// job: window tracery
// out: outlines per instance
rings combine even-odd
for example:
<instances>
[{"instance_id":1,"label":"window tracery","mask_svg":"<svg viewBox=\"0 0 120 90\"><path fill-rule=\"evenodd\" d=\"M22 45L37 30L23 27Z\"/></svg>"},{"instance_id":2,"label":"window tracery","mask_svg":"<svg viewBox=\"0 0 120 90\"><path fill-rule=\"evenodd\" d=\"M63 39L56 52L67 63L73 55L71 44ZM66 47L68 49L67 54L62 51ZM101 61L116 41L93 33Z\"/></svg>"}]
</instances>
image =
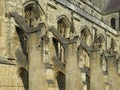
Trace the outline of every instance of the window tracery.
<instances>
[{"instance_id":1,"label":"window tracery","mask_svg":"<svg viewBox=\"0 0 120 90\"><path fill-rule=\"evenodd\" d=\"M40 6L36 3L32 3L32 4L27 5L24 10L24 17L26 21L30 27L34 27L38 25L35 25L39 23L38 22L42 19L40 17L41 13L39 7Z\"/></svg>"},{"instance_id":2,"label":"window tracery","mask_svg":"<svg viewBox=\"0 0 120 90\"><path fill-rule=\"evenodd\" d=\"M65 15L61 15L58 20L57 23L57 29L61 35L65 38L69 38L70 34L71 30L70 32L70 26L71 24L69 20Z\"/></svg>"},{"instance_id":3,"label":"window tracery","mask_svg":"<svg viewBox=\"0 0 120 90\"><path fill-rule=\"evenodd\" d=\"M87 27L83 27L83 28L80 33L81 37L80 37L82 41L86 43L87 45L91 45L91 34L88 28Z\"/></svg>"}]
</instances>

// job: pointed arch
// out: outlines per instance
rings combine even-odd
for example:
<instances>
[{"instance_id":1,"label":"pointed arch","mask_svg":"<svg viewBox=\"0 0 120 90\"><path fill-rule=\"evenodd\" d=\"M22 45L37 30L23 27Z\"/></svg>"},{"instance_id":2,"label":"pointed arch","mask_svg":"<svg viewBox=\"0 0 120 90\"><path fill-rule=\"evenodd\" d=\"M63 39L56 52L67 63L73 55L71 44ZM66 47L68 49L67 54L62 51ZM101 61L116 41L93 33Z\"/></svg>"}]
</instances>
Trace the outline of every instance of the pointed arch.
<instances>
[{"instance_id":1,"label":"pointed arch","mask_svg":"<svg viewBox=\"0 0 120 90\"><path fill-rule=\"evenodd\" d=\"M80 31L80 36L82 37L80 37L82 41L84 41L87 45L91 45L92 37L92 35L88 27L87 26L83 26Z\"/></svg>"},{"instance_id":2,"label":"pointed arch","mask_svg":"<svg viewBox=\"0 0 120 90\"><path fill-rule=\"evenodd\" d=\"M115 29L116 25L116 20L113 16L113 18L111 18L110 23L112 28Z\"/></svg>"},{"instance_id":3,"label":"pointed arch","mask_svg":"<svg viewBox=\"0 0 120 90\"><path fill-rule=\"evenodd\" d=\"M62 20L64 21L62 22L64 22L66 26L70 26L71 24L70 20L69 19L66 15L62 15L58 17L57 20L57 21Z\"/></svg>"},{"instance_id":4,"label":"pointed arch","mask_svg":"<svg viewBox=\"0 0 120 90\"><path fill-rule=\"evenodd\" d=\"M26 1L23 5L23 10L24 12L25 8L27 8L32 5L35 4L37 4L39 6L40 12L41 10L42 15L45 15L45 12L41 6L38 2L39 1L33 0L28 0L30 1Z\"/></svg>"},{"instance_id":5,"label":"pointed arch","mask_svg":"<svg viewBox=\"0 0 120 90\"><path fill-rule=\"evenodd\" d=\"M28 90L28 71L25 69L21 67L21 68L18 69L18 74L20 77L22 81L24 89L27 90Z\"/></svg>"},{"instance_id":6,"label":"pointed arch","mask_svg":"<svg viewBox=\"0 0 120 90\"><path fill-rule=\"evenodd\" d=\"M58 73L57 71L57 76L56 77L59 89L60 90L65 90L65 74L59 71Z\"/></svg>"},{"instance_id":7,"label":"pointed arch","mask_svg":"<svg viewBox=\"0 0 120 90\"><path fill-rule=\"evenodd\" d=\"M70 24L71 26L70 20L66 17L68 16L62 15L58 17L57 20L57 28L60 33L63 37L68 38L69 37L70 29Z\"/></svg>"},{"instance_id":8,"label":"pointed arch","mask_svg":"<svg viewBox=\"0 0 120 90\"><path fill-rule=\"evenodd\" d=\"M39 1L34 0L32 1L28 1L23 4L23 11L25 20L28 24L30 27L35 27L39 24L37 23L40 23L41 20L42 22L42 17L41 16L45 15L45 12L44 11L38 2ZM40 22L38 22L38 21L39 21Z\"/></svg>"},{"instance_id":9,"label":"pointed arch","mask_svg":"<svg viewBox=\"0 0 120 90\"><path fill-rule=\"evenodd\" d=\"M84 29L87 35L92 35L92 33L91 33L89 28L85 25L86 26L82 26L80 30L82 32Z\"/></svg>"}]
</instances>

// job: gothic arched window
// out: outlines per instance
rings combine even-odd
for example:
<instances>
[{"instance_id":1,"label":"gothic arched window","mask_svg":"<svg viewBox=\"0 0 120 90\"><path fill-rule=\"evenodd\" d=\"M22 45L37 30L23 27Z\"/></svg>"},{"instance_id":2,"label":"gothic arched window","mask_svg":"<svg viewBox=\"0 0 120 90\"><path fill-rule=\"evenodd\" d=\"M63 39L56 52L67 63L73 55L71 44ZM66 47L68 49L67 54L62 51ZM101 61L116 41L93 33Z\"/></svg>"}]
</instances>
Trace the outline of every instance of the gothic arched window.
<instances>
[{"instance_id":1,"label":"gothic arched window","mask_svg":"<svg viewBox=\"0 0 120 90\"><path fill-rule=\"evenodd\" d=\"M24 6L24 17L26 21L30 27L34 27L38 25L38 24L41 19L41 17L40 16L44 14L40 6L37 2L31 1L32 2L28 2L30 3ZM39 20L39 21L38 21L38 20Z\"/></svg>"},{"instance_id":2,"label":"gothic arched window","mask_svg":"<svg viewBox=\"0 0 120 90\"><path fill-rule=\"evenodd\" d=\"M27 90L28 90L28 70L27 72L24 68L20 68L19 71L19 75L22 81L24 89Z\"/></svg>"},{"instance_id":3,"label":"gothic arched window","mask_svg":"<svg viewBox=\"0 0 120 90\"><path fill-rule=\"evenodd\" d=\"M58 25L58 29L61 35L65 37L67 25L66 27L65 23L63 19L60 19L57 24Z\"/></svg>"},{"instance_id":4,"label":"gothic arched window","mask_svg":"<svg viewBox=\"0 0 120 90\"><path fill-rule=\"evenodd\" d=\"M62 15L63 16L60 16L57 22L57 28L59 32L63 37L68 38L70 33L70 22L68 18L66 16Z\"/></svg>"},{"instance_id":5,"label":"gothic arched window","mask_svg":"<svg viewBox=\"0 0 120 90\"><path fill-rule=\"evenodd\" d=\"M90 31L87 26L83 26L81 30L80 35L81 40L89 46L91 45L92 37L92 35Z\"/></svg>"},{"instance_id":6,"label":"gothic arched window","mask_svg":"<svg viewBox=\"0 0 120 90\"><path fill-rule=\"evenodd\" d=\"M116 22L115 18L111 18L111 26L114 30L115 29L116 23Z\"/></svg>"},{"instance_id":7,"label":"gothic arched window","mask_svg":"<svg viewBox=\"0 0 120 90\"><path fill-rule=\"evenodd\" d=\"M58 84L59 90L65 90L65 76L62 72L58 72L58 74L56 78L57 78L57 82Z\"/></svg>"},{"instance_id":8,"label":"gothic arched window","mask_svg":"<svg viewBox=\"0 0 120 90\"><path fill-rule=\"evenodd\" d=\"M88 34L84 28L81 32L81 37L82 41L86 42L88 37Z\"/></svg>"}]
</instances>

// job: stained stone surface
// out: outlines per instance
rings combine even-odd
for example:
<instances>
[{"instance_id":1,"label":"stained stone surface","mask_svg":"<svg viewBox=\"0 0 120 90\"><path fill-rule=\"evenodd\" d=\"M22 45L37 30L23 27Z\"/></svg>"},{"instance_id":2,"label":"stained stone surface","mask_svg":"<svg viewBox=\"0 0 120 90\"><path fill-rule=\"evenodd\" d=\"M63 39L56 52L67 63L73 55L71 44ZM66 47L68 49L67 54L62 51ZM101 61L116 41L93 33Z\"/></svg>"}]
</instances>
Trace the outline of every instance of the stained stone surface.
<instances>
[{"instance_id":1,"label":"stained stone surface","mask_svg":"<svg viewBox=\"0 0 120 90\"><path fill-rule=\"evenodd\" d=\"M119 68L120 64L118 61L120 57L120 35L119 28L120 30L119 17L119 10L112 13L103 14L103 7L106 7L106 0L0 0L0 90L119 90L120 86ZM111 22L113 18L116 21ZM113 2L117 3L116 1ZM101 57L104 56L104 58Z\"/></svg>"}]
</instances>

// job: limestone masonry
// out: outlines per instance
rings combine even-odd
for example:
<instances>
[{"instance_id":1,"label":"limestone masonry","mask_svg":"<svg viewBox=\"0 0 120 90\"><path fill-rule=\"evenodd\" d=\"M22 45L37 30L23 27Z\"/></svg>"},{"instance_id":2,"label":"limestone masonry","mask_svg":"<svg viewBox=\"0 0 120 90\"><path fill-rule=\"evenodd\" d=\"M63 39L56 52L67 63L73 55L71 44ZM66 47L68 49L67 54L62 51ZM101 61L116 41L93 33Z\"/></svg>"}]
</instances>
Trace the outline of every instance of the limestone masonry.
<instances>
[{"instance_id":1,"label":"limestone masonry","mask_svg":"<svg viewBox=\"0 0 120 90\"><path fill-rule=\"evenodd\" d=\"M0 90L120 90L120 0L0 0Z\"/></svg>"}]
</instances>

